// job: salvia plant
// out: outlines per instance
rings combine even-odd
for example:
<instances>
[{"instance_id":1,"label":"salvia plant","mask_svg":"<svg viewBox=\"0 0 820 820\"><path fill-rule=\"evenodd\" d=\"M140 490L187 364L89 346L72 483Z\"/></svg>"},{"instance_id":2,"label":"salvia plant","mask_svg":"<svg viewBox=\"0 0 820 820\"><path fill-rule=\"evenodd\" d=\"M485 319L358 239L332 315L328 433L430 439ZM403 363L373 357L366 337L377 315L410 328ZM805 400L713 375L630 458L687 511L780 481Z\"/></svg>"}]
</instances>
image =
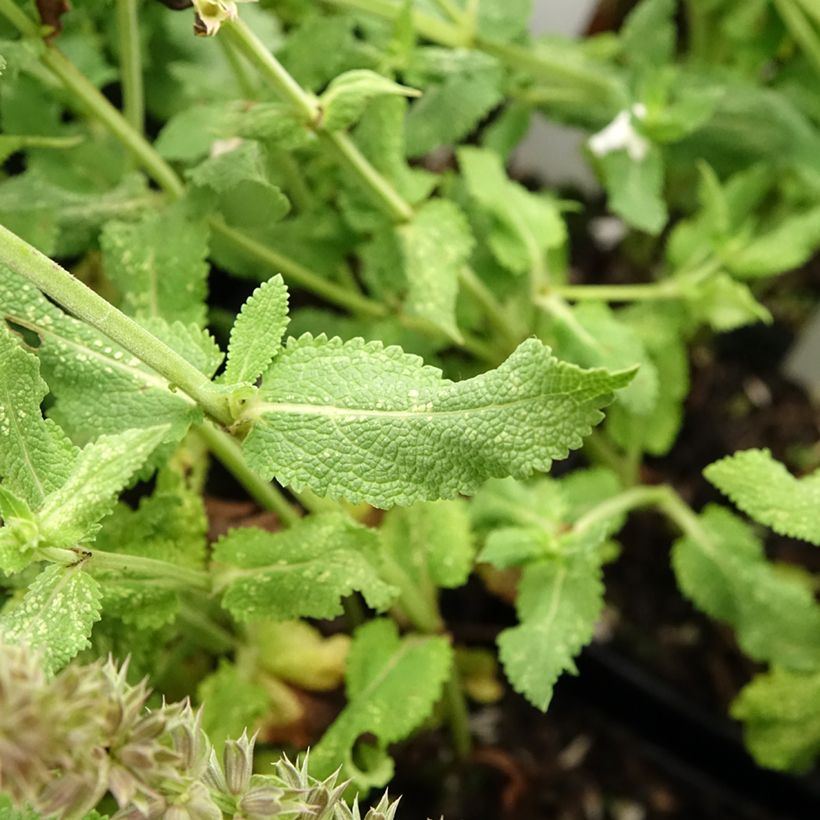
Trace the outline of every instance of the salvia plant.
<instances>
[{"instance_id":1,"label":"salvia plant","mask_svg":"<svg viewBox=\"0 0 820 820\"><path fill-rule=\"evenodd\" d=\"M820 750L820 612L810 576L767 559L761 527L820 546L820 472L797 478L763 448L730 455L705 469L706 478L732 502L695 511L673 486L641 482L643 460L674 448L688 390L690 342L770 318L764 299L770 278L804 264L820 246L820 114L815 87L820 64L820 13L811 0L684 2L688 35L681 37L675 0L640 1L619 31L577 40L528 35L529 0L232 0L61 2L0 0L0 153L6 165L0 188L0 792L3 817L393 818L396 808L386 797L362 814L355 797L387 786L395 770L390 748L433 720L449 724L457 754L470 750L467 694L493 659L453 642L439 608L439 590L460 587L478 567L483 578L514 577L517 622L498 636L498 659L511 686L540 710L548 710L556 682L592 638L604 601L603 568L621 552L616 539L631 512L653 508L678 532L670 557L682 593L706 614L733 627L740 648L764 667L731 706L759 763L781 769L807 767ZM508 159L537 115L584 130L586 157L649 276L618 285L570 281L568 217L578 205L509 176ZM304 714L297 691L328 692L343 685L346 698L335 719L297 764L253 746ZM219 462L276 526L239 526L210 539L203 493L211 460ZM209 274L238 299L208 302ZM560 479L546 476L552 464L578 450Z\"/></svg>"}]
</instances>

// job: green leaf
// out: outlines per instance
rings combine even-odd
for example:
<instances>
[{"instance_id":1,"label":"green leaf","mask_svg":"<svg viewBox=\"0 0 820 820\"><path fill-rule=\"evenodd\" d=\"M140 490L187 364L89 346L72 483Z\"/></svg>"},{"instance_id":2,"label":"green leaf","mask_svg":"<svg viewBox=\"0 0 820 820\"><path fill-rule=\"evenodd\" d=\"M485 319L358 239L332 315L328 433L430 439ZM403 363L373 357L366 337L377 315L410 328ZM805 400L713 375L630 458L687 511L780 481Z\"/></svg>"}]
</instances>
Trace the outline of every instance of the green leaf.
<instances>
[{"instance_id":1,"label":"green leaf","mask_svg":"<svg viewBox=\"0 0 820 820\"><path fill-rule=\"evenodd\" d=\"M698 518L699 528L677 541L673 547L672 562L681 590L706 614L733 625L741 648L755 660L770 662L797 671L814 669L820 665L820 606L804 583L782 572L766 561L762 546L749 527L729 511L717 506L708 506Z\"/></svg>"},{"instance_id":2,"label":"green leaf","mask_svg":"<svg viewBox=\"0 0 820 820\"><path fill-rule=\"evenodd\" d=\"M208 268L208 229L205 222L191 220L181 206L173 206L162 211L146 214L138 223L109 222L102 233L101 244L105 272L122 296L122 310L135 317L160 317L172 322L194 323L200 326L205 324Z\"/></svg>"},{"instance_id":3,"label":"green leaf","mask_svg":"<svg viewBox=\"0 0 820 820\"><path fill-rule=\"evenodd\" d=\"M582 366L605 367L612 370L619 370L640 365L635 378L618 396L617 402L633 413L649 414L656 404L659 393L659 374L637 333L629 324L620 320L619 315L603 302L590 302L576 305L556 322L557 352L564 358Z\"/></svg>"},{"instance_id":4,"label":"green leaf","mask_svg":"<svg viewBox=\"0 0 820 820\"><path fill-rule=\"evenodd\" d=\"M397 228L408 289L408 294L405 306L407 313L427 320L443 330L451 338L461 340L455 314L460 272L469 259L474 243L466 218L454 204L440 198L424 204L415 214L412 221Z\"/></svg>"},{"instance_id":5,"label":"green leaf","mask_svg":"<svg viewBox=\"0 0 820 820\"><path fill-rule=\"evenodd\" d=\"M559 361L536 339L526 341L497 369L458 383L443 380L441 372L402 350L356 339L349 342L307 336L291 340L265 376L258 403L249 405L245 420L253 424L243 446L251 464L260 474L296 488L309 487L320 494L386 507L474 492L486 478L510 475L522 479L536 470L548 470L553 459L566 457L602 418L601 408L611 402L615 391L629 383L633 373L610 374L601 370L586 371Z\"/></svg>"},{"instance_id":6,"label":"green leaf","mask_svg":"<svg viewBox=\"0 0 820 820\"><path fill-rule=\"evenodd\" d=\"M739 452L715 462L704 470L705 477L748 515L782 535L801 539L820 546L820 469L801 479L794 478L782 464L773 459L768 449Z\"/></svg>"},{"instance_id":7,"label":"green leaf","mask_svg":"<svg viewBox=\"0 0 820 820\"><path fill-rule=\"evenodd\" d=\"M523 572L516 604L520 625L503 631L498 639L500 658L512 686L539 709L545 712L552 698L554 684L564 671L576 672L573 658L590 641L603 606L603 588L600 560L594 552L583 551L556 559L540 561L528 565Z\"/></svg>"},{"instance_id":8,"label":"green leaf","mask_svg":"<svg viewBox=\"0 0 820 820\"><path fill-rule=\"evenodd\" d=\"M258 287L243 305L231 331L224 381L231 384L242 382L255 382L278 353L284 333L288 324L288 292L281 275L277 275Z\"/></svg>"},{"instance_id":9,"label":"green leaf","mask_svg":"<svg viewBox=\"0 0 820 820\"><path fill-rule=\"evenodd\" d=\"M383 550L381 554L400 567L416 587L434 595L437 587L454 588L465 583L471 571L475 551L466 504L462 500L417 503L410 508L396 508L385 515L381 528Z\"/></svg>"},{"instance_id":10,"label":"green leaf","mask_svg":"<svg viewBox=\"0 0 820 820\"><path fill-rule=\"evenodd\" d=\"M820 752L820 712L817 707L820 702L820 672L801 674L775 668L765 674L757 675L740 693L730 709L733 717L744 722L745 740L752 754L760 765L785 771L808 769Z\"/></svg>"},{"instance_id":11,"label":"green leaf","mask_svg":"<svg viewBox=\"0 0 820 820\"><path fill-rule=\"evenodd\" d=\"M231 150L212 156L187 172L187 176L192 184L203 191L211 191L215 199L214 205L223 215L228 223L244 228L263 227L284 217L290 209L290 203L280 189L269 180L267 152L263 146L255 142L246 142Z\"/></svg>"},{"instance_id":12,"label":"green leaf","mask_svg":"<svg viewBox=\"0 0 820 820\"><path fill-rule=\"evenodd\" d=\"M699 321L707 322L713 329L722 332L729 331L745 325L761 321L769 323L773 320L767 308L758 302L747 285L732 279L726 272L718 272L705 278L698 276L680 276L675 279L688 307Z\"/></svg>"},{"instance_id":13,"label":"green leaf","mask_svg":"<svg viewBox=\"0 0 820 820\"><path fill-rule=\"evenodd\" d=\"M39 540L39 533L36 517L24 500L16 496L4 485L0 484L0 515L4 524L0 530L0 571L8 575L19 572L35 560L36 556L34 552Z\"/></svg>"},{"instance_id":14,"label":"green leaf","mask_svg":"<svg viewBox=\"0 0 820 820\"><path fill-rule=\"evenodd\" d=\"M329 132L348 129L360 119L369 102L376 97L391 95L410 97L420 96L420 92L415 89L401 85L373 71L362 69L355 69L344 73L334 78L318 100L322 110L322 127Z\"/></svg>"},{"instance_id":15,"label":"green leaf","mask_svg":"<svg viewBox=\"0 0 820 820\"><path fill-rule=\"evenodd\" d=\"M172 391L166 379L144 365L130 353L91 327L67 315L51 303L35 288L7 268L0 267L0 313L13 324L37 335L40 341L37 353L43 373L58 401L50 413L76 441L89 441L101 434L115 434L131 428L170 424L169 439L180 440L190 424L202 418L201 412L193 402L179 391Z\"/></svg>"},{"instance_id":16,"label":"green leaf","mask_svg":"<svg viewBox=\"0 0 820 820\"><path fill-rule=\"evenodd\" d=\"M624 56L629 62L655 69L672 61L674 57L676 40L675 14L677 9L676 0L643 0L629 14L622 27L619 35Z\"/></svg>"},{"instance_id":17,"label":"green leaf","mask_svg":"<svg viewBox=\"0 0 820 820\"><path fill-rule=\"evenodd\" d=\"M70 473L78 450L54 422L42 418L40 404L49 389L40 376L38 359L23 348L4 324L0 328L0 476L3 480L3 486L35 508L40 507L47 495L59 487ZM4 305L0 296L0 309Z\"/></svg>"},{"instance_id":18,"label":"green leaf","mask_svg":"<svg viewBox=\"0 0 820 820\"><path fill-rule=\"evenodd\" d=\"M669 218L664 197L664 160L661 152L656 146L650 146L645 156L640 159L633 159L626 150L615 150L598 157L598 162L609 198L609 208L631 226L655 236L662 230Z\"/></svg>"},{"instance_id":19,"label":"green leaf","mask_svg":"<svg viewBox=\"0 0 820 820\"><path fill-rule=\"evenodd\" d=\"M201 494L196 486L191 486L192 474L171 463L159 471L153 495L143 497L135 510L122 503L102 523L100 531L95 540L95 548L116 553L122 553L164 561L192 569L203 569L205 565L208 523ZM154 631L174 621L179 608L178 590L153 583L141 577L130 577L125 573L105 576L103 605L106 616L114 615L124 623L141 629Z\"/></svg>"},{"instance_id":20,"label":"green leaf","mask_svg":"<svg viewBox=\"0 0 820 820\"><path fill-rule=\"evenodd\" d=\"M765 231L757 231L755 236L739 250L727 257L726 264L731 273L740 278L747 279L761 278L777 274L800 267L812 257L820 246L820 206L804 212L798 212L787 217L773 228Z\"/></svg>"},{"instance_id":21,"label":"green leaf","mask_svg":"<svg viewBox=\"0 0 820 820\"><path fill-rule=\"evenodd\" d=\"M54 674L80 651L88 646L92 626L100 617L101 592L98 582L78 565L71 567L52 565L41 572L30 585L20 601L11 601L0 613L0 637L8 644L26 646L42 654L43 666L47 673Z\"/></svg>"},{"instance_id":22,"label":"green leaf","mask_svg":"<svg viewBox=\"0 0 820 820\"><path fill-rule=\"evenodd\" d=\"M219 662L217 670L203 679L197 689L197 698L203 706L202 719L202 728L216 749L221 750L226 739L238 737L247 729L251 734L260 720L264 718L270 706L270 697L263 686L249 679L232 663L223 658Z\"/></svg>"},{"instance_id":23,"label":"green leaf","mask_svg":"<svg viewBox=\"0 0 820 820\"><path fill-rule=\"evenodd\" d=\"M348 659L347 688L348 704L311 752L310 761L311 772L318 777L326 776L342 764L343 776L352 778L355 784L365 788L383 785L392 773L392 765L385 773L387 778L359 770L353 759L354 744L362 735L373 734L382 753L389 744L405 738L429 716L442 691L452 665L452 650L444 637L399 636L397 626L389 620L375 620L356 630Z\"/></svg>"},{"instance_id":24,"label":"green leaf","mask_svg":"<svg viewBox=\"0 0 820 820\"><path fill-rule=\"evenodd\" d=\"M426 83L424 93L420 100L411 106L406 119L407 156L420 157L442 146L456 145L471 134L491 111L502 102L503 72L496 60L475 52L446 50L445 58L449 64L446 73L438 82Z\"/></svg>"},{"instance_id":25,"label":"green leaf","mask_svg":"<svg viewBox=\"0 0 820 820\"><path fill-rule=\"evenodd\" d=\"M493 219L494 223L487 239L493 254L501 265L517 273L526 273L542 268L546 251L563 245L568 237L556 203L546 196L533 194L507 177L499 156L491 150L463 146L457 152L458 162L471 196Z\"/></svg>"},{"instance_id":26,"label":"green leaf","mask_svg":"<svg viewBox=\"0 0 820 820\"><path fill-rule=\"evenodd\" d=\"M167 160L190 163L203 159L209 155L214 142L225 136L226 125L236 116L233 106L221 103L197 104L185 109L171 117L162 128L154 144L155 149Z\"/></svg>"},{"instance_id":27,"label":"green leaf","mask_svg":"<svg viewBox=\"0 0 820 820\"><path fill-rule=\"evenodd\" d=\"M81 451L71 472L62 486L47 496L37 515L42 538L50 546L72 546L96 532L96 523L111 511L119 494L164 438L168 430L167 425L127 430L119 434L101 436Z\"/></svg>"},{"instance_id":28,"label":"green leaf","mask_svg":"<svg viewBox=\"0 0 820 820\"><path fill-rule=\"evenodd\" d=\"M524 35L528 32L533 10L533 0L482 0L477 6L478 10L477 22L479 34L493 39L510 40L516 39Z\"/></svg>"},{"instance_id":29,"label":"green leaf","mask_svg":"<svg viewBox=\"0 0 820 820\"><path fill-rule=\"evenodd\" d=\"M227 567L219 577L218 585L224 590L223 605L239 620L247 621L263 617L283 620L301 617L332 618L342 613L341 599L354 591L361 591L369 605L378 610L386 609L395 596L395 590L381 580L376 569L377 532L357 524L342 512L311 515L286 531L273 533L254 528L235 529L218 541L214 549L214 559Z\"/></svg>"}]
</instances>

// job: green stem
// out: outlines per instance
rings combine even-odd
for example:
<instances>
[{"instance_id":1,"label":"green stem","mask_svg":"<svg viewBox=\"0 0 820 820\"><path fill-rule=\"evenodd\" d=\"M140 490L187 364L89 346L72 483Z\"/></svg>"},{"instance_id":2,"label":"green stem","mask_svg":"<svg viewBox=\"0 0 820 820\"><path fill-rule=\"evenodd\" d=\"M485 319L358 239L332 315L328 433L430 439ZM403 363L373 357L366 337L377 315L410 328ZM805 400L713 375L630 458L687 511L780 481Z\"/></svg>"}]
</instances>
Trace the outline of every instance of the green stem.
<instances>
[{"instance_id":1,"label":"green stem","mask_svg":"<svg viewBox=\"0 0 820 820\"><path fill-rule=\"evenodd\" d=\"M514 348L523 335L515 329L493 293L469 266L464 266L460 272L460 280L462 285L479 306L480 305L490 323L502 337L509 346Z\"/></svg>"},{"instance_id":2,"label":"green stem","mask_svg":"<svg viewBox=\"0 0 820 820\"><path fill-rule=\"evenodd\" d=\"M614 516L627 513L640 508L659 505L666 501L670 489L666 485L633 487L618 494L597 505L588 511L575 522L574 529L578 531L583 531Z\"/></svg>"},{"instance_id":3,"label":"green stem","mask_svg":"<svg viewBox=\"0 0 820 820\"><path fill-rule=\"evenodd\" d=\"M627 457L618 453L606 436L597 430L593 431L584 441L584 452L594 461L605 465L615 472L624 486L630 487L637 483L638 478L636 469L631 460Z\"/></svg>"},{"instance_id":4,"label":"green stem","mask_svg":"<svg viewBox=\"0 0 820 820\"><path fill-rule=\"evenodd\" d=\"M586 301L593 300L597 301L620 302L667 300L681 299L681 293L675 281L668 280L659 283L612 285L558 285L549 287L549 293L557 295L570 301Z\"/></svg>"},{"instance_id":5,"label":"green stem","mask_svg":"<svg viewBox=\"0 0 820 820\"><path fill-rule=\"evenodd\" d=\"M390 183L363 155L348 134L342 132L318 130L318 134L323 143L328 146L341 164L349 169L371 196L394 221L399 223L411 221L414 215L413 206L406 202Z\"/></svg>"},{"instance_id":6,"label":"green stem","mask_svg":"<svg viewBox=\"0 0 820 820\"><path fill-rule=\"evenodd\" d=\"M271 53L244 22L238 17L223 24L220 30L223 36L253 63L278 93L291 103L305 118L310 125L314 125L321 115L321 109L315 96L304 90Z\"/></svg>"},{"instance_id":7,"label":"green stem","mask_svg":"<svg viewBox=\"0 0 820 820\"><path fill-rule=\"evenodd\" d=\"M244 97L250 100L256 98L257 90L242 59L228 38L216 38L230 67L235 79L240 92Z\"/></svg>"},{"instance_id":8,"label":"green stem","mask_svg":"<svg viewBox=\"0 0 820 820\"><path fill-rule=\"evenodd\" d=\"M117 0L117 22L120 57L120 75L123 98L123 111L125 118L134 130L141 134L144 129L144 95L141 56L141 49L138 14L138 0Z\"/></svg>"},{"instance_id":9,"label":"green stem","mask_svg":"<svg viewBox=\"0 0 820 820\"><path fill-rule=\"evenodd\" d=\"M275 513L285 526L292 526L300 520L300 516L279 490L271 483L265 481L248 465L240 444L232 436L208 422L197 427L197 432L212 453L228 470L260 506Z\"/></svg>"},{"instance_id":10,"label":"green stem","mask_svg":"<svg viewBox=\"0 0 820 820\"><path fill-rule=\"evenodd\" d=\"M281 272L288 280L322 297L335 304L361 316L380 318L387 316L389 312L384 305L355 292L351 292L331 280L325 279L316 273L241 232L227 225L220 218L211 218L210 225L212 232L228 242L235 248L243 251L264 265L273 272Z\"/></svg>"},{"instance_id":11,"label":"green stem","mask_svg":"<svg viewBox=\"0 0 820 820\"><path fill-rule=\"evenodd\" d=\"M0 225L0 261L24 277L69 312L98 329L190 396L213 418L228 425L232 420L226 397L217 389L206 376L173 350L42 253L4 227Z\"/></svg>"},{"instance_id":12,"label":"green stem","mask_svg":"<svg viewBox=\"0 0 820 820\"><path fill-rule=\"evenodd\" d=\"M472 739L469 724L469 713L459 672L454 663L453 670L445 685L444 696L451 736L456 754L461 761L468 758L472 749Z\"/></svg>"},{"instance_id":13,"label":"green stem","mask_svg":"<svg viewBox=\"0 0 820 820\"><path fill-rule=\"evenodd\" d=\"M348 168L391 218L399 223L412 220L413 210L388 181L361 153L346 133L325 131L321 125L322 110L317 98L303 88L270 52L247 25L238 17L221 27L229 41L257 67L262 75L281 96L293 105L342 165Z\"/></svg>"},{"instance_id":14,"label":"green stem","mask_svg":"<svg viewBox=\"0 0 820 820\"><path fill-rule=\"evenodd\" d=\"M198 645L212 653L226 653L235 651L238 644L236 637L215 621L200 607L193 605L185 600L180 606L178 618L185 623L185 637L194 637Z\"/></svg>"},{"instance_id":15,"label":"green stem","mask_svg":"<svg viewBox=\"0 0 820 820\"><path fill-rule=\"evenodd\" d=\"M206 571L192 569L161 560L121 553L116 553L82 547L69 549L45 548L39 551L39 555L46 560L68 565L83 561L88 562L91 567L120 574L145 576L157 580L167 580L179 586L210 591L210 577Z\"/></svg>"}]
</instances>

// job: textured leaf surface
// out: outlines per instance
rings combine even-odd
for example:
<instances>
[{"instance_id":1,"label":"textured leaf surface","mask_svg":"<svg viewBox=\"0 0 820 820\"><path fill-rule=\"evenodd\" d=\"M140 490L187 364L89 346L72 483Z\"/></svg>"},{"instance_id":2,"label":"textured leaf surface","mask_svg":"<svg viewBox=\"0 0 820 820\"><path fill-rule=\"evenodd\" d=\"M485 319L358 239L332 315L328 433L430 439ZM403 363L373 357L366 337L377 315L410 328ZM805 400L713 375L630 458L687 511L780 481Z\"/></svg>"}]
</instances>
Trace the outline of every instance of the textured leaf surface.
<instances>
[{"instance_id":1,"label":"textured leaf surface","mask_svg":"<svg viewBox=\"0 0 820 820\"><path fill-rule=\"evenodd\" d=\"M40 529L43 539L51 546L71 546L88 537L96 523L113 508L117 497L163 439L169 429L165 426L128 430L116 435L104 435L83 449L65 483L57 490L48 496L38 514Z\"/></svg>"},{"instance_id":2,"label":"textured leaf surface","mask_svg":"<svg viewBox=\"0 0 820 820\"><path fill-rule=\"evenodd\" d=\"M820 470L799 480L793 477L784 466L773 458L769 450L747 450L722 459L707 467L704 473L708 480L731 499L743 512L782 535L802 539L820 546Z\"/></svg>"},{"instance_id":3,"label":"textured leaf surface","mask_svg":"<svg viewBox=\"0 0 820 820\"><path fill-rule=\"evenodd\" d=\"M547 470L553 459L565 457L602 418L601 409L613 399L613 391L628 384L632 373L611 374L600 370L585 371L557 360L538 340L526 340L498 369L459 383L444 380L440 372L397 348L385 348L380 344L305 336L290 341L264 378L260 402L248 411L254 424L243 446L252 464L262 474L298 488L307 486L322 495L339 496L384 507L474 492L486 478L507 475L522 478L537 470Z\"/></svg>"},{"instance_id":4,"label":"textured leaf surface","mask_svg":"<svg viewBox=\"0 0 820 820\"><path fill-rule=\"evenodd\" d=\"M7 604L0 614L0 635L5 643L24 645L43 653L43 667L50 673L55 673L80 651L89 645L88 639L93 625L100 617L101 592L98 582L78 566L67 568L55 564L44 569L30 585L21 601Z\"/></svg>"},{"instance_id":5,"label":"textured leaf surface","mask_svg":"<svg viewBox=\"0 0 820 820\"><path fill-rule=\"evenodd\" d=\"M95 329L67 315L51 303L35 288L9 269L0 267L0 312L15 324L36 334L41 339L37 352L43 374L58 400L51 414L75 440L88 441L102 434L119 433L126 429L171 424L170 437L181 438L188 426L202 416L191 400L179 391L173 392L167 381Z\"/></svg>"},{"instance_id":6,"label":"textured leaf surface","mask_svg":"<svg viewBox=\"0 0 820 820\"><path fill-rule=\"evenodd\" d=\"M765 558L762 545L747 525L729 511L717 506L710 506L699 516L700 530L675 542L672 555L673 566L681 589L697 606L711 616L731 624L744 651L756 660L770 662L795 670L810 670L820 666L820 606L804 583L775 569Z\"/></svg>"},{"instance_id":7,"label":"textured leaf surface","mask_svg":"<svg viewBox=\"0 0 820 820\"><path fill-rule=\"evenodd\" d=\"M224 379L227 383L253 382L258 378L278 353L283 335L288 325L288 292L281 275L277 275L257 288L242 307L231 331L228 352L228 357Z\"/></svg>"},{"instance_id":8,"label":"textured leaf surface","mask_svg":"<svg viewBox=\"0 0 820 820\"><path fill-rule=\"evenodd\" d=\"M784 669L776 668L765 674L758 675L742 691L732 705L731 712L733 717L744 722L746 743L760 765L782 770L803 770L808 768L820 752L820 672L805 674L792 673Z\"/></svg>"},{"instance_id":9,"label":"textured leaf surface","mask_svg":"<svg viewBox=\"0 0 820 820\"><path fill-rule=\"evenodd\" d=\"M54 422L42 419L40 403L49 390L40 376L37 358L25 350L4 324L0 329L0 474L6 487L36 508L42 504L46 496L60 486L66 479L76 458L77 450Z\"/></svg>"},{"instance_id":10,"label":"textured leaf surface","mask_svg":"<svg viewBox=\"0 0 820 820\"><path fill-rule=\"evenodd\" d=\"M442 329L452 338L461 339L455 314L459 285L459 274L469 258L474 242L467 220L454 204L445 200L437 199L424 204L416 213L412 221L398 229L408 289L408 295L405 306L408 313L426 319Z\"/></svg>"},{"instance_id":11,"label":"textured leaf surface","mask_svg":"<svg viewBox=\"0 0 820 820\"><path fill-rule=\"evenodd\" d=\"M382 748L407 736L427 718L439 697L452 665L452 651L446 639L439 637L399 636L396 624L386 620L375 620L361 627L355 633L348 660L347 675L348 704L311 752L310 761L311 771L317 776L327 776L342 762L345 775L358 779L363 773L353 766L352 753L354 744L362 734L373 734ZM367 785L384 785L377 783L365 781Z\"/></svg>"},{"instance_id":12,"label":"textured leaf surface","mask_svg":"<svg viewBox=\"0 0 820 820\"><path fill-rule=\"evenodd\" d=\"M109 222L103 231L101 243L105 271L123 297L122 309L134 317L161 317L167 320L203 325L205 320L205 300L207 293L208 255L208 230L205 222L189 219L181 207L171 207L159 212L149 213L137 223Z\"/></svg>"},{"instance_id":13,"label":"textured leaf surface","mask_svg":"<svg viewBox=\"0 0 820 820\"><path fill-rule=\"evenodd\" d=\"M517 607L520 625L504 631L498 638L500 657L506 673L514 688L538 708L545 711L550 703L555 682L564 671L576 672L573 658L591 639L603 605L603 589L599 558L586 552L531 564L525 568L520 584Z\"/></svg>"},{"instance_id":14,"label":"textured leaf surface","mask_svg":"<svg viewBox=\"0 0 820 820\"><path fill-rule=\"evenodd\" d=\"M375 566L375 552L378 548L378 537L375 531L362 527L340 512L313 515L284 532L270 533L254 528L235 529L220 540L214 548L214 560L228 566L220 582L224 587L223 605L239 620L267 617L281 620L299 617L331 618L342 613L341 599L355 590L361 591L369 605L376 609L385 609L394 598L395 590L380 579Z\"/></svg>"}]
</instances>

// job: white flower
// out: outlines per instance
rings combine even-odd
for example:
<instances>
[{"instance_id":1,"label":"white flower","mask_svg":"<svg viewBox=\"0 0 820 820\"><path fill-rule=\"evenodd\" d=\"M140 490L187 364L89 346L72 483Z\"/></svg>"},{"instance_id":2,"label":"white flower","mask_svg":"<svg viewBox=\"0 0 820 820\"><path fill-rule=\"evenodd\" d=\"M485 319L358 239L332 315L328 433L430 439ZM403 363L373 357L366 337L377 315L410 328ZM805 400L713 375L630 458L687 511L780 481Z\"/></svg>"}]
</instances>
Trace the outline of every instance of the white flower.
<instances>
[{"instance_id":1,"label":"white flower","mask_svg":"<svg viewBox=\"0 0 820 820\"><path fill-rule=\"evenodd\" d=\"M633 121L644 119L647 113L645 105L637 103L628 110L621 111L610 124L589 139L588 144L591 151L597 156L604 156L615 151L626 150L633 161L641 163L649 151L650 143L634 128Z\"/></svg>"},{"instance_id":2,"label":"white flower","mask_svg":"<svg viewBox=\"0 0 820 820\"><path fill-rule=\"evenodd\" d=\"M195 32L207 36L212 36L216 34L223 23L228 20L235 19L238 15L237 2L253 2L257 0L193 0L196 16Z\"/></svg>"}]
</instances>

